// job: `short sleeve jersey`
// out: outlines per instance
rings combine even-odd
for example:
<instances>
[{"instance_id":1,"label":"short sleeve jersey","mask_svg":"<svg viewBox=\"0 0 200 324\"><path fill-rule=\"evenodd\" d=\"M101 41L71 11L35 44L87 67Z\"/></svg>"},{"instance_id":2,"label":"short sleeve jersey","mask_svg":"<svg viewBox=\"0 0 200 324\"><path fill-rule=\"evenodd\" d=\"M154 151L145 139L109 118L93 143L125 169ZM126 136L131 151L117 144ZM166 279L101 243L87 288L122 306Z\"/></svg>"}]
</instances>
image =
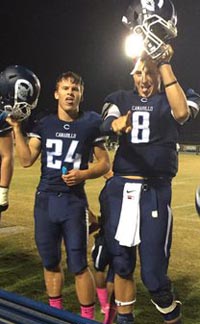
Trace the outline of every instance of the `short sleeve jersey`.
<instances>
[{"instance_id":1,"label":"short sleeve jersey","mask_svg":"<svg viewBox=\"0 0 200 324\"><path fill-rule=\"evenodd\" d=\"M78 119L72 122L66 122L58 119L57 115L53 114L45 117L39 121L28 135L30 137L38 137L41 141L41 176L38 189L44 191L68 192L71 190L61 178L62 172L62 167L65 166L67 170L76 169L87 169L91 151L95 144L102 142L103 138L101 137L99 128L102 121L101 116L94 112L84 112ZM83 183L74 187L77 189L83 187Z\"/></svg>"},{"instance_id":2,"label":"short sleeve jersey","mask_svg":"<svg viewBox=\"0 0 200 324\"><path fill-rule=\"evenodd\" d=\"M133 91L120 90L107 96L104 102L108 104L107 114L105 114L104 118L114 115L117 116L125 115L130 110L132 113L131 117L132 121L132 130L130 133L119 136L119 146L115 156L113 170L116 175L137 175L147 177L174 177L177 171L178 161L176 146L178 141L180 128L181 126L174 118L166 96L164 92L155 95L148 98L141 97ZM195 101L196 95L192 92L188 92L188 96L191 104L194 103L194 108L198 109L198 105ZM109 114L109 103L111 108ZM113 108L115 113L113 115ZM197 100L199 102L199 96Z\"/></svg>"}]
</instances>

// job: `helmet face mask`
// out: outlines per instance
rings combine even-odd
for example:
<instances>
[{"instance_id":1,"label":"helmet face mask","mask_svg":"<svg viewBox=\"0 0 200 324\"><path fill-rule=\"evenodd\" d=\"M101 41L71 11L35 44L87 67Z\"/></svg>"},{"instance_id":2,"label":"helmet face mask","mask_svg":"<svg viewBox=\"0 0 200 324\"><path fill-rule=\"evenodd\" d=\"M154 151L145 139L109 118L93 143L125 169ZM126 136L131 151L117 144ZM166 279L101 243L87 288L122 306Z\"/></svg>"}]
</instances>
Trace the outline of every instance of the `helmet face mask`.
<instances>
[{"instance_id":1,"label":"helmet face mask","mask_svg":"<svg viewBox=\"0 0 200 324\"><path fill-rule=\"evenodd\" d=\"M28 118L31 114L31 110L30 105L29 105L25 102L19 102L21 103L16 103L12 106L10 105L6 105L4 106L4 110L7 114L7 116L9 116L19 121L21 121Z\"/></svg>"},{"instance_id":2,"label":"helmet face mask","mask_svg":"<svg viewBox=\"0 0 200 324\"><path fill-rule=\"evenodd\" d=\"M5 111L8 115L17 120L21 121L29 117L31 113L31 110L35 108L37 104L40 92L40 84L39 80L35 74L31 71L24 67L16 65L7 67L0 75L0 98L1 96L0 109L1 111Z\"/></svg>"},{"instance_id":3,"label":"helmet face mask","mask_svg":"<svg viewBox=\"0 0 200 324\"><path fill-rule=\"evenodd\" d=\"M134 0L132 5L129 6L127 12L127 16L123 17L122 21L125 25L133 33L142 35L144 43L144 51L154 59L155 59L162 55L163 51L163 45L169 42L169 40L177 36L177 27L176 29L177 18L174 6L170 0L155 0L150 1L144 0Z\"/></svg>"},{"instance_id":4,"label":"helmet face mask","mask_svg":"<svg viewBox=\"0 0 200 324\"><path fill-rule=\"evenodd\" d=\"M157 15L153 15L147 18L143 21L143 25L147 32L152 34L156 36L161 40L164 42L166 42L172 38L175 38L177 35L177 28L172 24L171 20L167 21L166 21L161 17Z\"/></svg>"}]
</instances>

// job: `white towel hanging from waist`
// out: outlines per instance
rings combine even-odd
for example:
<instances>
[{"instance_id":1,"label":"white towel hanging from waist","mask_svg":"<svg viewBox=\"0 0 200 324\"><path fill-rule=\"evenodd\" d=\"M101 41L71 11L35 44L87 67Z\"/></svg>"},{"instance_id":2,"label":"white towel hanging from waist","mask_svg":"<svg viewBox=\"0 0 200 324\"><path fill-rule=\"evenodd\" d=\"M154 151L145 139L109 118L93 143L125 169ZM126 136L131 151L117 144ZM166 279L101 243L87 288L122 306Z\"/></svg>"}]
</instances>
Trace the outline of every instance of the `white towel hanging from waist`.
<instances>
[{"instance_id":1,"label":"white towel hanging from waist","mask_svg":"<svg viewBox=\"0 0 200 324\"><path fill-rule=\"evenodd\" d=\"M140 209L139 205L142 183L126 183L124 187L123 194L123 198L121 212L119 221L115 237L116 240L118 240L120 245L131 247L136 245L140 243Z\"/></svg>"}]
</instances>

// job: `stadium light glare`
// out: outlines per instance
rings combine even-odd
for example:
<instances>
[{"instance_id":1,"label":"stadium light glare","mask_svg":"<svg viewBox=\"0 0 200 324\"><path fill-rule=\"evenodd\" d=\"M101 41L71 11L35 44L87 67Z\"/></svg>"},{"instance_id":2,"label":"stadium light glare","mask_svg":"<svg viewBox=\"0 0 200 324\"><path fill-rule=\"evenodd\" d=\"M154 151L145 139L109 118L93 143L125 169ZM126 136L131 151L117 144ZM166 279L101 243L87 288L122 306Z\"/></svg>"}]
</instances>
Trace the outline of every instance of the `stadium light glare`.
<instances>
[{"instance_id":1,"label":"stadium light glare","mask_svg":"<svg viewBox=\"0 0 200 324\"><path fill-rule=\"evenodd\" d=\"M143 38L141 34L137 34L133 33L126 37L125 42L125 52L128 57L132 58L136 58L141 56L144 50L144 42Z\"/></svg>"}]
</instances>

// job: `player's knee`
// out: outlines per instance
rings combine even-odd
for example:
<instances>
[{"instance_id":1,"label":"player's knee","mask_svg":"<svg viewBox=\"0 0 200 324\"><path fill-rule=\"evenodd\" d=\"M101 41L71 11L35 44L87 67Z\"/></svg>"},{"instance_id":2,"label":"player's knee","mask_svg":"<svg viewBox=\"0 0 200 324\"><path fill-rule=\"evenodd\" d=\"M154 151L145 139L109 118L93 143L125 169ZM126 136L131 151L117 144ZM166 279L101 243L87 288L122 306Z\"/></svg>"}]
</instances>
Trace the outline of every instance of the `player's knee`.
<instances>
[{"instance_id":1,"label":"player's knee","mask_svg":"<svg viewBox=\"0 0 200 324\"><path fill-rule=\"evenodd\" d=\"M88 266L87 257L85 249L79 249L75 250L69 250L68 253L68 257L66 258L67 268L68 266L68 271L74 274L74 275L82 272Z\"/></svg>"},{"instance_id":2,"label":"player's knee","mask_svg":"<svg viewBox=\"0 0 200 324\"><path fill-rule=\"evenodd\" d=\"M129 279L134 269L134 264L127 259L127 260L124 259L120 256L116 256L118 257L114 257L113 264L113 268L115 273L119 275L121 277L125 279Z\"/></svg>"},{"instance_id":3,"label":"player's knee","mask_svg":"<svg viewBox=\"0 0 200 324\"><path fill-rule=\"evenodd\" d=\"M94 268L97 272L98 271L104 272L105 271L108 264L104 265L105 264L98 264L98 266L96 266L95 262L94 264Z\"/></svg>"},{"instance_id":4,"label":"player's knee","mask_svg":"<svg viewBox=\"0 0 200 324\"><path fill-rule=\"evenodd\" d=\"M80 276L84 274L84 273L88 271L88 267L86 265L85 267L76 272L75 271L75 276Z\"/></svg>"},{"instance_id":5,"label":"player's knee","mask_svg":"<svg viewBox=\"0 0 200 324\"><path fill-rule=\"evenodd\" d=\"M104 271L107 266L109 262L109 257L108 252L106 247L105 242L104 236L97 234L95 237L95 244L92 249L92 257L94 265L95 270L98 271Z\"/></svg>"},{"instance_id":6,"label":"player's knee","mask_svg":"<svg viewBox=\"0 0 200 324\"><path fill-rule=\"evenodd\" d=\"M94 267L96 271L103 271L101 272L105 271L106 268L109 262L109 261L106 254L102 253L96 253L96 251L92 251L92 255ZM102 250L103 252L103 249Z\"/></svg>"},{"instance_id":7,"label":"player's knee","mask_svg":"<svg viewBox=\"0 0 200 324\"><path fill-rule=\"evenodd\" d=\"M53 272L59 272L61 269L60 261L56 262L58 261L54 262L47 262L43 263L44 268L48 271Z\"/></svg>"}]
</instances>

